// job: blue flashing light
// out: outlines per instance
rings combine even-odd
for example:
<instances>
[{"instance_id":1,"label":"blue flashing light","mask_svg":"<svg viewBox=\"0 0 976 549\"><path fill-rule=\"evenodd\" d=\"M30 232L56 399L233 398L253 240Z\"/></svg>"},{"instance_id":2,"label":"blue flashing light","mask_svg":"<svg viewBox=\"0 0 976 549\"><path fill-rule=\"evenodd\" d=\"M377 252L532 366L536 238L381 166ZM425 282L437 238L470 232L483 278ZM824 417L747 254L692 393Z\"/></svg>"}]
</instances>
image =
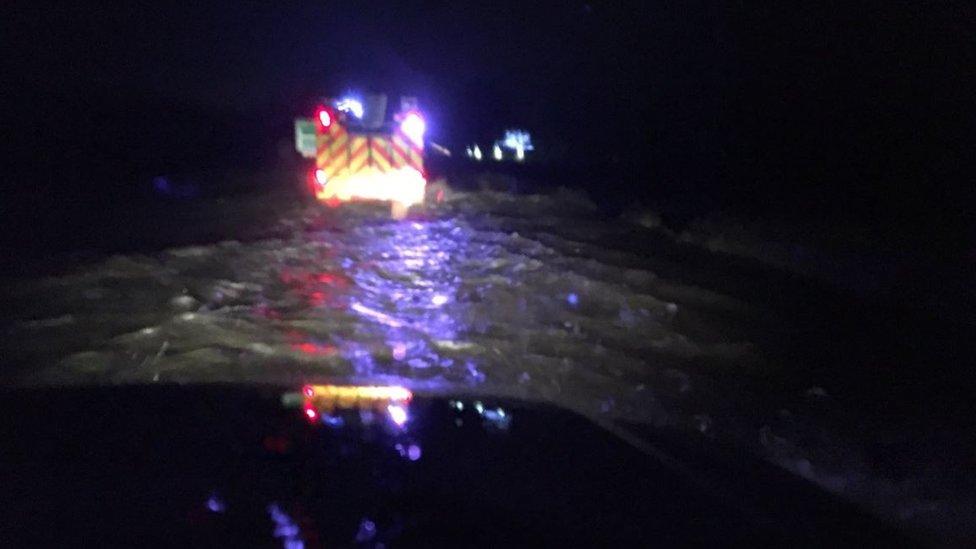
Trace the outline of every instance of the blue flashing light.
<instances>
[{"instance_id":1,"label":"blue flashing light","mask_svg":"<svg viewBox=\"0 0 976 549\"><path fill-rule=\"evenodd\" d=\"M352 97L345 97L336 103L336 108L341 112L346 112L351 114L357 118L362 119L364 112L364 108L362 102Z\"/></svg>"}]
</instances>

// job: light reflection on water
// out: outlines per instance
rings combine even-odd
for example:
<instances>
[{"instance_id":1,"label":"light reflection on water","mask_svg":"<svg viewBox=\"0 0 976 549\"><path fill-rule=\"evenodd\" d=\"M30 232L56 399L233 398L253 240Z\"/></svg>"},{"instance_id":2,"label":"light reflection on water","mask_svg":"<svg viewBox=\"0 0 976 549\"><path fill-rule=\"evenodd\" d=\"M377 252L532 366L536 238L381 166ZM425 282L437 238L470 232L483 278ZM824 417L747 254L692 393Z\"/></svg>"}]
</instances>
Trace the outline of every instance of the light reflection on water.
<instances>
[{"instance_id":1,"label":"light reflection on water","mask_svg":"<svg viewBox=\"0 0 976 549\"><path fill-rule=\"evenodd\" d=\"M608 391L630 391L620 372L640 368L642 362L620 347L647 346L636 325L625 331L601 317L618 319L617 296L613 292L599 297L605 304L595 308L584 299L577 274L544 262L559 259L551 249L514 233L508 234L475 229L461 217L434 220L377 223L368 220L340 231L311 232L303 235L314 252L283 267L278 278L288 290L274 318L291 325L290 349L308 365L303 374L308 381L338 380L355 383L391 383L446 394L472 390L491 395L545 400L578 409L607 413L599 406ZM606 352L608 337L620 351Z\"/></svg>"},{"instance_id":2,"label":"light reflection on water","mask_svg":"<svg viewBox=\"0 0 976 549\"><path fill-rule=\"evenodd\" d=\"M110 324L124 320L135 325L120 330L105 325L105 334L71 333L95 341L91 347L70 357L53 373L64 378L148 382L331 382L400 384L441 394L470 392L545 401L605 413L599 405L612 393L617 404L612 411L648 417L651 390L639 393L633 386L652 386L644 354L663 350L671 355L695 352L693 341L677 336L653 314L637 314L626 326L620 322L621 310L650 311L661 303L652 296L632 293L623 282L625 273L586 257L574 246L568 256L534 238L492 227L479 226L476 218L460 215L393 223L349 208L338 223L326 229L308 222L288 238L169 251L160 264L124 257L89 275L57 283L87 290L99 279L112 303L82 299L84 307L116 307L120 311L101 319ZM115 289L123 279L125 293Z\"/></svg>"},{"instance_id":3,"label":"light reflection on water","mask_svg":"<svg viewBox=\"0 0 976 549\"><path fill-rule=\"evenodd\" d=\"M338 355L351 365L352 373L360 379L391 375L411 379L411 372L433 368L442 374L455 371L451 378L464 378L469 383L477 383L486 379L473 357L460 361L444 355L438 347L456 350L464 347L455 343L470 330L464 321L463 304L456 299L460 280L456 262L469 245L467 232L448 222L402 222L384 225L379 229L372 228L369 238L358 239L354 249L337 248L324 259L326 264L338 260L343 272L315 272L286 269L280 275L281 281L302 297L311 309L330 315L329 310L340 310L349 315L355 327L352 334L330 334L327 341L320 335L306 334L290 344L293 349L311 358ZM321 233L320 238L328 239L333 236L329 233Z\"/></svg>"},{"instance_id":4,"label":"light reflection on water","mask_svg":"<svg viewBox=\"0 0 976 549\"><path fill-rule=\"evenodd\" d=\"M392 222L351 207L327 230L306 219L289 238L168 251L159 263L124 257L82 277L57 283L87 290L99 279L112 303L82 299L84 307L117 307L122 313L105 316L104 322L131 321L135 327L105 330L111 337L94 334L92 347L65 360L56 375L117 381L170 382L223 381L393 383L446 394L465 391L551 402L593 413L626 415L645 419L657 417L657 400L671 378L655 384L655 377L702 351L697 341L673 330L661 300L635 286L654 280L653 275L600 262L597 250L580 248L582 243L501 228L494 219L458 214L433 219ZM505 202L531 212L544 202ZM528 215L525 222L551 222ZM579 222L574 219L562 228L571 229Z\"/></svg>"}]
</instances>

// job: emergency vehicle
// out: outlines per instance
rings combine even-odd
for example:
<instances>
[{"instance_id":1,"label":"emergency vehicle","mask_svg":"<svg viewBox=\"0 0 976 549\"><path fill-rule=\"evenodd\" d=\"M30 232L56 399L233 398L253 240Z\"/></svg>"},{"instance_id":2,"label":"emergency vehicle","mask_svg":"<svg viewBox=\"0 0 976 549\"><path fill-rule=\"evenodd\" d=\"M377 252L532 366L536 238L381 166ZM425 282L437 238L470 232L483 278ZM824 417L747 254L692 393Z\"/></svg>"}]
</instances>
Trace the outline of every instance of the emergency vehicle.
<instances>
[{"instance_id":1,"label":"emergency vehicle","mask_svg":"<svg viewBox=\"0 0 976 549\"><path fill-rule=\"evenodd\" d=\"M346 202L360 200L387 201L391 203L391 214L401 219L411 206L423 202L427 180L424 164L424 137L427 122L418 108L416 98L401 97L399 108L388 115L386 95L367 95L362 100L348 97L323 101L316 109L313 119L296 119L296 147L302 155L314 159L314 167L309 176L309 188L315 198L331 206Z\"/></svg>"}]
</instances>

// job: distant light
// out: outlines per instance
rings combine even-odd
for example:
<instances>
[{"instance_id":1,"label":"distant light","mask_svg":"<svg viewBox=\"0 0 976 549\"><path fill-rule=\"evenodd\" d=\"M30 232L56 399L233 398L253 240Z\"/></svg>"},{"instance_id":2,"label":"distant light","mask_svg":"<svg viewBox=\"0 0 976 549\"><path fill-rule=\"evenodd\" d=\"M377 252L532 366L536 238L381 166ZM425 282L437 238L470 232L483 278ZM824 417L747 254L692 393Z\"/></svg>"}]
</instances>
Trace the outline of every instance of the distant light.
<instances>
[{"instance_id":1,"label":"distant light","mask_svg":"<svg viewBox=\"0 0 976 549\"><path fill-rule=\"evenodd\" d=\"M416 461L420 459L422 452L420 447L415 444L411 444L407 450L407 457L412 461Z\"/></svg>"},{"instance_id":2,"label":"distant light","mask_svg":"<svg viewBox=\"0 0 976 549\"><path fill-rule=\"evenodd\" d=\"M328 178L324 170L318 168L315 172L315 176L316 182L320 185L324 186L327 182Z\"/></svg>"},{"instance_id":3,"label":"distant light","mask_svg":"<svg viewBox=\"0 0 976 549\"><path fill-rule=\"evenodd\" d=\"M226 505L216 494L212 494L206 503L207 508L212 512L217 513L223 513L226 509Z\"/></svg>"},{"instance_id":4,"label":"distant light","mask_svg":"<svg viewBox=\"0 0 976 549\"><path fill-rule=\"evenodd\" d=\"M355 540L358 543L363 543L371 541L375 537L377 530L376 524L368 518L364 518L361 522ZM381 543L376 545L382 545Z\"/></svg>"},{"instance_id":5,"label":"distant light","mask_svg":"<svg viewBox=\"0 0 976 549\"><path fill-rule=\"evenodd\" d=\"M478 145L474 145L473 150L473 155L475 160L477 161L481 161L483 157L482 151Z\"/></svg>"},{"instance_id":6,"label":"distant light","mask_svg":"<svg viewBox=\"0 0 976 549\"><path fill-rule=\"evenodd\" d=\"M518 150L529 151L534 150L532 143L530 134L523 130L514 129L516 130L506 130L502 141L502 145L507 148L513 150Z\"/></svg>"},{"instance_id":7,"label":"distant light","mask_svg":"<svg viewBox=\"0 0 976 549\"><path fill-rule=\"evenodd\" d=\"M575 306L579 303L579 299L576 293L571 293L567 295L567 302L571 305Z\"/></svg>"},{"instance_id":8,"label":"distant light","mask_svg":"<svg viewBox=\"0 0 976 549\"><path fill-rule=\"evenodd\" d=\"M447 303L449 299L448 297L442 294L437 294L432 298L432 302L435 306L439 306L443 305Z\"/></svg>"},{"instance_id":9,"label":"distant light","mask_svg":"<svg viewBox=\"0 0 976 549\"><path fill-rule=\"evenodd\" d=\"M515 160L520 162L524 161L526 151L534 150L529 133L523 130L514 129L516 130L506 130L500 145L515 152Z\"/></svg>"},{"instance_id":10,"label":"distant light","mask_svg":"<svg viewBox=\"0 0 976 549\"><path fill-rule=\"evenodd\" d=\"M310 386L306 386L303 388L303 392L305 396L310 398L315 395L314 394L314 388Z\"/></svg>"},{"instance_id":11,"label":"distant light","mask_svg":"<svg viewBox=\"0 0 976 549\"><path fill-rule=\"evenodd\" d=\"M312 408L305 408L305 414L308 419L312 421L314 421L315 420L317 416L317 412Z\"/></svg>"},{"instance_id":12,"label":"distant light","mask_svg":"<svg viewBox=\"0 0 976 549\"><path fill-rule=\"evenodd\" d=\"M493 146L493 158L497 161L503 160L502 159L502 150L500 146L496 143Z\"/></svg>"},{"instance_id":13,"label":"distant light","mask_svg":"<svg viewBox=\"0 0 976 549\"><path fill-rule=\"evenodd\" d=\"M341 112L348 112L357 118L362 119L364 112L364 108L361 102L354 98L350 97L346 97L337 102L336 108Z\"/></svg>"},{"instance_id":14,"label":"distant light","mask_svg":"<svg viewBox=\"0 0 976 549\"><path fill-rule=\"evenodd\" d=\"M387 407L387 410L392 421L398 426L402 427L406 423L408 416L406 409L400 405L392 404Z\"/></svg>"},{"instance_id":15,"label":"distant light","mask_svg":"<svg viewBox=\"0 0 976 549\"><path fill-rule=\"evenodd\" d=\"M416 144L419 146L423 144L423 139L426 129L426 123L422 116L416 112L411 112L406 115L401 123L401 131Z\"/></svg>"}]
</instances>

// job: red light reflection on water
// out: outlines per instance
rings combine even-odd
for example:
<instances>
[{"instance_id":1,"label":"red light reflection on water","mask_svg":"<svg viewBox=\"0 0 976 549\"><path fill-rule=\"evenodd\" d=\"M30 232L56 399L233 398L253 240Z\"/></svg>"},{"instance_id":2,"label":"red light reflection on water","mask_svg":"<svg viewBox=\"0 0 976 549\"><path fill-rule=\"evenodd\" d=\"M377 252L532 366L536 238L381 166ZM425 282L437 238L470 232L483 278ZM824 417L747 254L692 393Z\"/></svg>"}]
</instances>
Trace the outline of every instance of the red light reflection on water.
<instances>
[{"instance_id":1,"label":"red light reflection on water","mask_svg":"<svg viewBox=\"0 0 976 549\"><path fill-rule=\"evenodd\" d=\"M346 275L336 272L317 272L294 268L282 269L278 278L293 291L303 297L310 306L316 308L326 307L334 309L345 309L348 305L348 291L352 284L352 280Z\"/></svg>"},{"instance_id":2,"label":"red light reflection on water","mask_svg":"<svg viewBox=\"0 0 976 549\"><path fill-rule=\"evenodd\" d=\"M351 280L343 274L324 272L316 274L315 278L318 282L336 287L338 289L345 289L350 286Z\"/></svg>"},{"instance_id":3,"label":"red light reflection on water","mask_svg":"<svg viewBox=\"0 0 976 549\"><path fill-rule=\"evenodd\" d=\"M310 294L309 302L314 306L317 307L324 305L326 300L326 296L324 292L319 291L315 291Z\"/></svg>"},{"instance_id":4,"label":"red light reflection on water","mask_svg":"<svg viewBox=\"0 0 976 549\"><path fill-rule=\"evenodd\" d=\"M307 355L316 356L331 356L337 354L338 350L336 346L329 344L321 344L307 341L300 343L295 343L291 345L292 348Z\"/></svg>"},{"instance_id":5,"label":"red light reflection on water","mask_svg":"<svg viewBox=\"0 0 976 549\"><path fill-rule=\"evenodd\" d=\"M295 353L313 360L328 357L332 360L348 362L355 375L364 379L376 375L406 375L404 369L437 367L445 369L445 375L468 378L475 383L485 378L477 371L474 357L464 357L465 335L469 330L465 322L465 301L458 294L459 275L455 259L464 262L467 256L457 257L468 234L460 227L435 221L423 222L385 224L382 229L365 231L353 254L347 254L341 241L322 248L321 256L304 268L292 265L282 268L277 276L289 294L281 311L281 318L290 319L300 308L300 320L314 322L317 315L354 330L329 330L329 335L296 329L286 333L285 342ZM331 310L339 310L343 313L335 316Z\"/></svg>"}]
</instances>

